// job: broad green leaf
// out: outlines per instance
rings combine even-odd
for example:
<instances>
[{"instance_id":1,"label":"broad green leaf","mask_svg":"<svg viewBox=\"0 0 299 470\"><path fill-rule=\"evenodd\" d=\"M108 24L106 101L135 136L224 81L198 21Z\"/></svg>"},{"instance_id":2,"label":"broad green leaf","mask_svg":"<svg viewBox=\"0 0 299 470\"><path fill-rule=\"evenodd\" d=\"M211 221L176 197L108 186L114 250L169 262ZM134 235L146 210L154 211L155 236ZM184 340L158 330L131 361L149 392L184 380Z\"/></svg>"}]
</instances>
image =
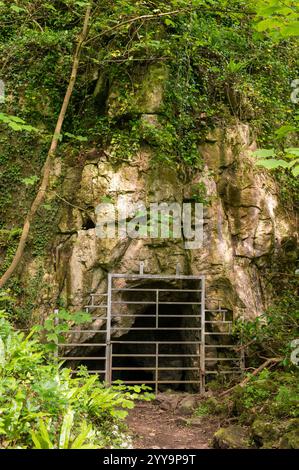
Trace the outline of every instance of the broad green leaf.
<instances>
[{"instance_id":1,"label":"broad green leaf","mask_svg":"<svg viewBox=\"0 0 299 470\"><path fill-rule=\"evenodd\" d=\"M39 439L42 445L42 448L46 449L50 449L54 447L53 446L50 440L50 437L46 428L45 424L43 420L40 420L39 423L39 427L40 435Z\"/></svg>"},{"instance_id":2,"label":"broad green leaf","mask_svg":"<svg viewBox=\"0 0 299 470\"><path fill-rule=\"evenodd\" d=\"M22 131L22 126L14 122L9 122L8 124L11 129L14 129L12 130L19 132L17 131Z\"/></svg>"},{"instance_id":3,"label":"broad green leaf","mask_svg":"<svg viewBox=\"0 0 299 470\"><path fill-rule=\"evenodd\" d=\"M289 125L285 125L281 127L274 133L280 138L285 137L287 135L291 132L292 132L296 131L296 127L294 126Z\"/></svg>"},{"instance_id":4,"label":"broad green leaf","mask_svg":"<svg viewBox=\"0 0 299 470\"><path fill-rule=\"evenodd\" d=\"M294 168L292 169L292 173L294 176L298 176L299 174L299 164Z\"/></svg>"},{"instance_id":5,"label":"broad green leaf","mask_svg":"<svg viewBox=\"0 0 299 470\"><path fill-rule=\"evenodd\" d=\"M74 411L70 409L69 409L65 415L64 417L59 440L59 448L62 449L68 449L70 440L72 424L73 424L74 416Z\"/></svg>"},{"instance_id":6,"label":"broad green leaf","mask_svg":"<svg viewBox=\"0 0 299 470\"><path fill-rule=\"evenodd\" d=\"M271 149L259 149L252 153L253 156L260 158L264 158L271 157L275 156L275 149L273 148Z\"/></svg>"},{"instance_id":7,"label":"broad green leaf","mask_svg":"<svg viewBox=\"0 0 299 470\"><path fill-rule=\"evenodd\" d=\"M112 416L116 418L123 419L127 418L128 412L124 410L112 410L111 413Z\"/></svg>"},{"instance_id":8,"label":"broad green leaf","mask_svg":"<svg viewBox=\"0 0 299 470\"><path fill-rule=\"evenodd\" d=\"M283 160L269 159L260 159L262 160L258 160L256 164L259 166L261 166L267 169L276 169L280 167L285 168L289 167L288 166L288 163Z\"/></svg>"},{"instance_id":9,"label":"broad green leaf","mask_svg":"<svg viewBox=\"0 0 299 470\"><path fill-rule=\"evenodd\" d=\"M31 436L32 439L36 449L41 449L43 448L38 436L35 432L31 430L30 432Z\"/></svg>"},{"instance_id":10,"label":"broad green leaf","mask_svg":"<svg viewBox=\"0 0 299 470\"><path fill-rule=\"evenodd\" d=\"M262 6L262 8L258 8L257 12L258 16L265 17L272 16L274 12L275 13L279 11L279 4L277 1L275 5L268 6L266 7Z\"/></svg>"},{"instance_id":11,"label":"broad green leaf","mask_svg":"<svg viewBox=\"0 0 299 470\"><path fill-rule=\"evenodd\" d=\"M285 152L295 156L299 156L299 148L287 148L286 147Z\"/></svg>"},{"instance_id":12,"label":"broad green leaf","mask_svg":"<svg viewBox=\"0 0 299 470\"><path fill-rule=\"evenodd\" d=\"M299 22L297 21L295 21L281 28L281 34L284 38L285 37L299 36Z\"/></svg>"},{"instance_id":13,"label":"broad green leaf","mask_svg":"<svg viewBox=\"0 0 299 470\"><path fill-rule=\"evenodd\" d=\"M25 121L22 119L16 116L9 115L8 118L9 116L10 121L12 121L18 123L25 124Z\"/></svg>"},{"instance_id":14,"label":"broad green leaf","mask_svg":"<svg viewBox=\"0 0 299 470\"><path fill-rule=\"evenodd\" d=\"M296 159L294 160L288 164L288 168L291 168L297 165L298 163L299 165L299 159Z\"/></svg>"},{"instance_id":15,"label":"broad green leaf","mask_svg":"<svg viewBox=\"0 0 299 470\"><path fill-rule=\"evenodd\" d=\"M80 433L73 442L71 446L72 449L80 449L87 439L89 435L92 430L92 426L87 424L85 420L82 424Z\"/></svg>"},{"instance_id":16,"label":"broad green leaf","mask_svg":"<svg viewBox=\"0 0 299 470\"><path fill-rule=\"evenodd\" d=\"M263 20L256 25L256 30L259 32L263 32L269 29L272 29L279 28L281 24L280 23L279 21L276 21L270 18Z\"/></svg>"}]
</instances>

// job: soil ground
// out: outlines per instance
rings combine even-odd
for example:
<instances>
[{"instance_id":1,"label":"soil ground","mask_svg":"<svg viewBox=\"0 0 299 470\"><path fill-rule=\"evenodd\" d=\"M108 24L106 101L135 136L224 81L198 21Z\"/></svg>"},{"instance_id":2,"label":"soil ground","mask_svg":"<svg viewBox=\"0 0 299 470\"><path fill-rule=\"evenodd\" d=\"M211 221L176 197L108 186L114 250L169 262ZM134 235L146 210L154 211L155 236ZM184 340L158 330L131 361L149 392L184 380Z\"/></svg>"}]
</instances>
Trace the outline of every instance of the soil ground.
<instances>
[{"instance_id":1,"label":"soil ground","mask_svg":"<svg viewBox=\"0 0 299 470\"><path fill-rule=\"evenodd\" d=\"M161 405L151 402L139 402L129 414L127 421L130 432L133 438L133 448L138 449L206 449L210 448L210 442L214 434L219 427L219 421L213 417L203 417L196 420L196 426L186 423L187 419L179 416L174 410L169 410L161 409Z\"/></svg>"}]
</instances>

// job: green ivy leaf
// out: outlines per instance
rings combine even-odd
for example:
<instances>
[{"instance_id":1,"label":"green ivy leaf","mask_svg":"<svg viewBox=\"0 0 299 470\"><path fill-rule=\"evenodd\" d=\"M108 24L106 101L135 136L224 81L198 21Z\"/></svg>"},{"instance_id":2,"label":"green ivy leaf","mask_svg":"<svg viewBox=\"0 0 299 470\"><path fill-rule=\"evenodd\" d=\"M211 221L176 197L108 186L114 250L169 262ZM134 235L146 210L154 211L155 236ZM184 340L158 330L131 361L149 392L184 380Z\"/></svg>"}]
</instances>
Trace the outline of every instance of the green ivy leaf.
<instances>
[{"instance_id":1,"label":"green ivy leaf","mask_svg":"<svg viewBox=\"0 0 299 470\"><path fill-rule=\"evenodd\" d=\"M35 185L35 184L38 180L39 179L37 175L35 175L25 178L24 177L21 181L27 186L31 186Z\"/></svg>"}]
</instances>

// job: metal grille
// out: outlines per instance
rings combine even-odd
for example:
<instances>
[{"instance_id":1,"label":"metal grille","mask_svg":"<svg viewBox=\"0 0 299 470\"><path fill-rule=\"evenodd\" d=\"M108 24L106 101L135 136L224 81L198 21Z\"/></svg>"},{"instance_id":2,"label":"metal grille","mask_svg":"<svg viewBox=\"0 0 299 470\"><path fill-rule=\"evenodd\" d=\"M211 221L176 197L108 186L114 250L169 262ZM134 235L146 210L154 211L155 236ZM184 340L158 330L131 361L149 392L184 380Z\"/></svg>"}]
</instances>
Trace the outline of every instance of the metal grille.
<instances>
[{"instance_id":1,"label":"metal grille","mask_svg":"<svg viewBox=\"0 0 299 470\"><path fill-rule=\"evenodd\" d=\"M96 329L72 330L67 342L59 345L59 358L69 361L74 370L80 362L88 365L90 373L97 373L109 384L119 379L128 384L146 384L154 388L156 392L163 387L190 387L202 393L205 389L205 379L207 375L240 373L242 366L240 355L235 353L231 338L232 320L228 318L227 311L222 309L219 303L207 310L205 306L205 277L180 275L166 276L144 274L142 266L139 274L108 274L108 291L104 294L91 294L90 302L85 309L103 324ZM83 342L74 340L77 334L92 334L92 340ZM83 354L87 348L94 353ZM227 351L232 351L228 358ZM72 347L76 354L72 353Z\"/></svg>"}]
</instances>

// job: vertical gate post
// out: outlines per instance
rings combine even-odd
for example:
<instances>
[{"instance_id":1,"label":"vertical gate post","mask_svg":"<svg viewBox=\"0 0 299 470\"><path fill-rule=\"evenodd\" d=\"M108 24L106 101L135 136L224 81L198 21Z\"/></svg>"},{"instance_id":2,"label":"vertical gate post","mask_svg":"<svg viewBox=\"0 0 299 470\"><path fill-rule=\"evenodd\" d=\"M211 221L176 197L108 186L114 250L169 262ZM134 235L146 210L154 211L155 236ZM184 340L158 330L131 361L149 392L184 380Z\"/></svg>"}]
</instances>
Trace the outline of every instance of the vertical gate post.
<instances>
[{"instance_id":1,"label":"vertical gate post","mask_svg":"<svg viewBox=\"0 0 299 470\"><path fill-rule=\"evenodd\" d=\"M105 380L110 386L112 379L112 370L111 372L112 367L111 334L111 322L112 300L112 274L108 272L108 279L107 302L107 313L106 326L107 324L106 331L106 367Z\"/></svg>"},{"instance_id":2,"label":"vertical gate post","mask_svg":"<svg viewBox=\"0 0 299 470\"><path fill-rule=\"evenodd\" d=\"M201 280L201 332L200 355L200 393L204 393L205 391L205 323L206 325L205 316L205 277L203 276Z\"/></svg>"},{"instance_id":3,"label":"vertical gate post","mask_svg":"<svg viewBox=\"0 0 299 470\"><path fill-rule=\"evenodd\" d=\"M155 393L158 394L158 390L159 376L159 344L157 341L156 346L156 353L155 370Z\"/></svg>"}]
</instances>

